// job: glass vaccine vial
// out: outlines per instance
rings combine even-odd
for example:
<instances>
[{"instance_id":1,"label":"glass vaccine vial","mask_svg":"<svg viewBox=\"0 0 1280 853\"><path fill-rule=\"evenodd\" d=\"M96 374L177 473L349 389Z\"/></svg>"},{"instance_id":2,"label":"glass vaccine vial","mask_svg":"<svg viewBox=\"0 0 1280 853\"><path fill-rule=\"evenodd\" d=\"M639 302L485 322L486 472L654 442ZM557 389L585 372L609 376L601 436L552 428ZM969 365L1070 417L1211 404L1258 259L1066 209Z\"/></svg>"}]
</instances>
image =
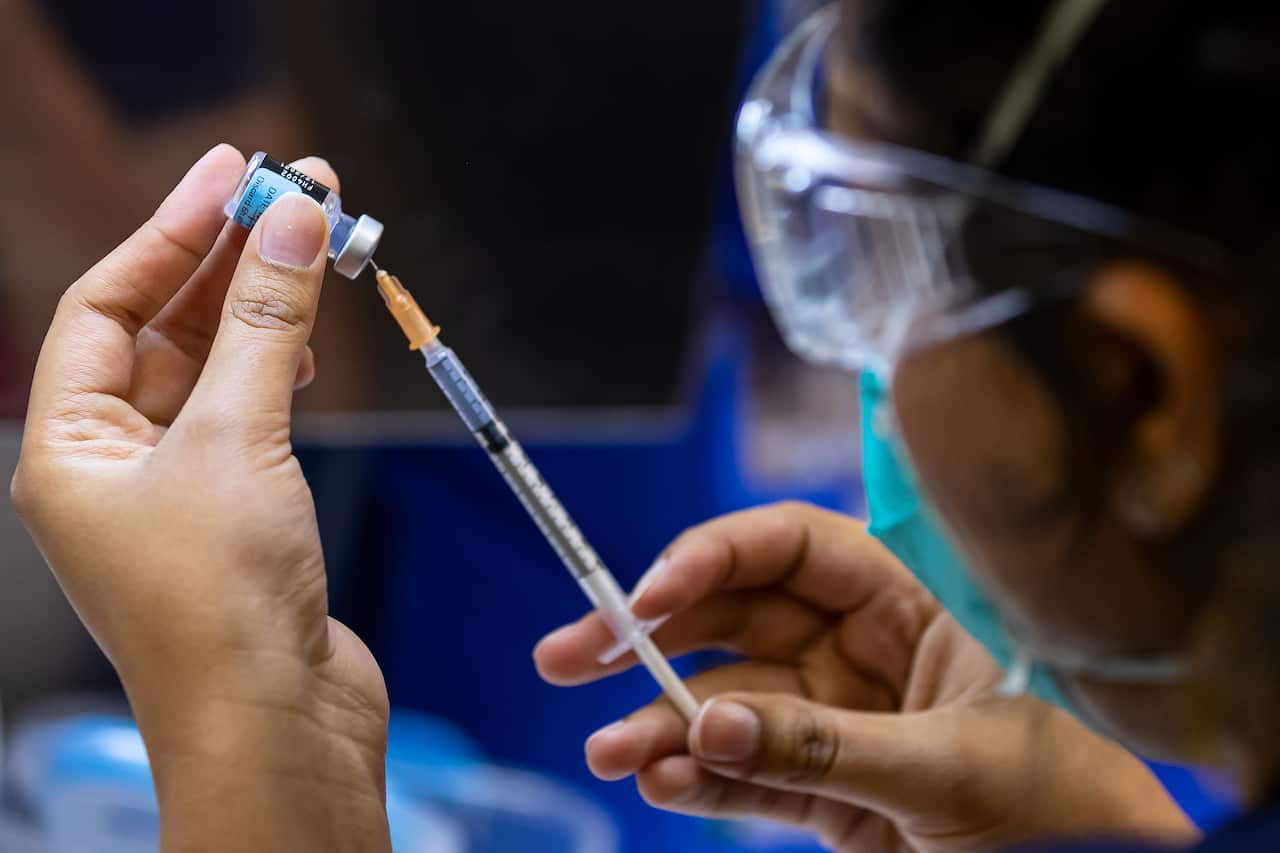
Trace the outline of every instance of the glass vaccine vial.
<instances>
[{"instance_id":1,"label":"glass vaccine vial","mask_svg":"<svg viewBox=\"0 0 1280 853\"><path fill-rule=\"evenodd\" d=\"M339 194L292 167L270 157L264 152L257 152L249 160L244 174L224 210L225 215L247 229L252 227L267 208L285 194L300 192L312 198L322 207L330 226L330 243L328 255L336 272L350 279L355 279L370 261L383 233L383 225L377 219L361 214L358 219L342 212Z\"/></svg>"}]
</instances>

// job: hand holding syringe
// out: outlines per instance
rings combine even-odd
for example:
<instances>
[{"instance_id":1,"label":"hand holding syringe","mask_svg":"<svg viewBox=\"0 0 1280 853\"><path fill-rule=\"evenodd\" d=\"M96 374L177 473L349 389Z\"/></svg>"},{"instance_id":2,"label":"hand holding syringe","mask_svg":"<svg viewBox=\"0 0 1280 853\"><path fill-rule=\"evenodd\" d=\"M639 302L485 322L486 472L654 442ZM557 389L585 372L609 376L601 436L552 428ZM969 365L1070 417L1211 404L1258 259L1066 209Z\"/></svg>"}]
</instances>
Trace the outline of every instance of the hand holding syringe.
<instances>
[{"instance_id":1,"label":"hand holding syringe","mask_svg":"<svg viewBox=\"0 0 1280 853\"><path fill-rule=\"evenodd\" d=\"M465 424L488 453L493 462L619 641L620 647L632 649L685 719L691 722L698 710L697 702L648 635L654 627L637 619L632 613L628 598L499 417L453 351L439 342L439 329L433 326L397 277L377 268L377 286L389 310L409 340L410 348L421 351L431 374Z\"/></svg>"}]
</instances>

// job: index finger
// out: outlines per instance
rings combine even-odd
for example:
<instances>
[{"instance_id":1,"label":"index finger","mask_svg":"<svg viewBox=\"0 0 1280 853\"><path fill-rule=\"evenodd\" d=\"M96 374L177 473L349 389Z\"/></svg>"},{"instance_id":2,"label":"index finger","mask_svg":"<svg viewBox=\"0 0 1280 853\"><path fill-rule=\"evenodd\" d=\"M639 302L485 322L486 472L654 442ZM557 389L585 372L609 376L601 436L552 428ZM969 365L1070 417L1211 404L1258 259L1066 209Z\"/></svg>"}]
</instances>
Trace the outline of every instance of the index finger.
<instances>
[{"instance_id":1,"label":"index finger","mask_svg":"<svg viewBox=\"0 0 1280 853\"><path fill-rule=\"evenodd\" d=\"M144 225L70 287L62 299L44 344L33 387L31 411L42 411L52 394L104 393L123 397L130 388L135 337L194 273L213 246L226 220L222 210L244 168L244 158L231 146L222 144L209 151L194 165Z\"/></svg>"},{"instance_id":2,"label":"index finger","mask_svg":"<svg viewBox=\"0 0 1280 853\"><path fill-rule=\"evenodd\" d=\"M866 532L863 524L854 518L802 503L784 503L726 515L685 531L664 552L648 586L632 607L636 616L644 620L682 611L717 592L777 586L809 605L835 614L856 609L879 593L923 591L919 583L884 546Z\"/></svg>"}]
</instances>

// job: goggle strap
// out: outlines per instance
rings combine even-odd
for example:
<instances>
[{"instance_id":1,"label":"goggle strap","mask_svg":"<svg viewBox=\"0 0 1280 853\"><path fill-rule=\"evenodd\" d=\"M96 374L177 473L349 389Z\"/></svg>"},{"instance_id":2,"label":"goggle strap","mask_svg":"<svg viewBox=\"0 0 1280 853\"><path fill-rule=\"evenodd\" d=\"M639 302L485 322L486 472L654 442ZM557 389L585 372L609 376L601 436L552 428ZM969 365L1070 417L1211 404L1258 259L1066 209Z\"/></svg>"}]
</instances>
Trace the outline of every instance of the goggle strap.
<instances>
[{"instance_id":1,"label":"goggle strap","mask_svg":"<svg viewBox=\"0 0 1280 853\"><path fill-rule=\"evenodd\" d=\"M1047 16L1034 44L1010 74L1001 93L990 112L970 159L970 163L991 170L1005 159L1014 144L1022 135L1028 122L1037 109L1052 76L1071 54L1090 25L1108 0L1057 0Z\"/></svg>"}]
</instances>

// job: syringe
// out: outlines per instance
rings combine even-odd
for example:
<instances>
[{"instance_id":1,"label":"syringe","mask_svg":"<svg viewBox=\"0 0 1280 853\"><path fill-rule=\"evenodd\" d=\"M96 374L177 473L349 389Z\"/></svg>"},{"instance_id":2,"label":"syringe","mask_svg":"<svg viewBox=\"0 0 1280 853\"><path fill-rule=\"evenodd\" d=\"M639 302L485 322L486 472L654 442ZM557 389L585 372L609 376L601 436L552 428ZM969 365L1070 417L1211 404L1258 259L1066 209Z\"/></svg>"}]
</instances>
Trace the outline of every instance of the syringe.
<instances>
[{"instance_id":1,"label":"syringe","mask_svg":"<svg viewBox=\"0 0 1280 853\"><path fill-rule=\"evenodd\" d=\"M439 328L433 326L397 277L375 266L379 293L409 341L410 349L422 351L429 373L490 458L622 646L632 649L687 722L692 721L699 708L696 700L649 636L652 627L638 620L631 611L628 598L495 411L452 349L439 341Z\"/></svg>"}]
</instances>

